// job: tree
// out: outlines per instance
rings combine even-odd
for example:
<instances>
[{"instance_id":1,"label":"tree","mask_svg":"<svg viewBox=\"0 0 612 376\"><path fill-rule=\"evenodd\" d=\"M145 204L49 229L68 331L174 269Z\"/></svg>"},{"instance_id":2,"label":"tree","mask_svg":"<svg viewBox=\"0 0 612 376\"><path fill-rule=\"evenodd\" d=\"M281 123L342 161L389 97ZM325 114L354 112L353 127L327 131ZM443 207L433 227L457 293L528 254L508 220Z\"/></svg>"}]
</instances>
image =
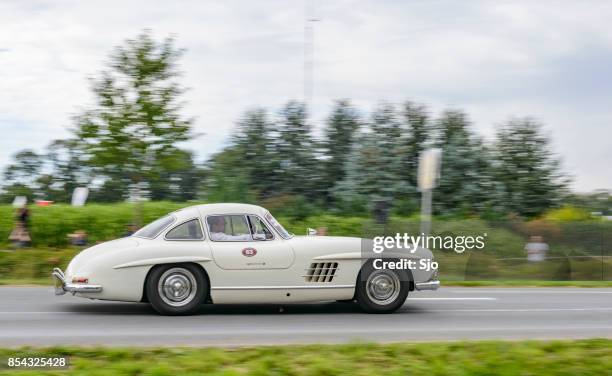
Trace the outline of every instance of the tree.
<instances>
[{"instance_id":1,"label":"tree","mask_svg":"<svg viewBox=\"0 0 612 376\"><path fill-rule=\"evenodd\" d=\"M51 142L47 148L46 158L50 168L50 173L42 178L42 180L46 186L47 197L51 200L58 202L70 202L74 188L81 186L88 186L92 177L86 163L86 159L78 145L78 141L74 139L67 139L65 140L55 140Z\"/></svg>"},{"instance_id":2,"label":"tree","mask_svg":"<svg viewBox=\"0 0 612 376\"><path fill-rule=\"evenodd\" d=\"M316 197L320 174L319 164L315 156L315 144L311 134L311 127L307 120L307 114L305 105L291 100L280 112L280 118L277 123L275 143L275 148L279 161L279 175L280 183L278 189L275 193L286 193L294 195L300 195L311 198Z\"/></svg>"},{"instance_id":3,"label":"tree","mask_svg":"<svg viewBox=\"0 0 612 376\"><path fill-rule=\"evenodd\" d=\"M190 138L191 120L180 116L181 104L179 98L183 90L176 81L178 75L176 63L183 51L175 48L173 39L168 38L158 44L146 31L137 37L116 48L110 58L110 64L92 84L97 104L77 117L74 133L80 141L88 163L97 175L101 175L106 180L111 180L114 187L123 187L117 199L125 198L129 193L129 188L149 191L156 177L185 169L185 164L176 162L185 160L176 156L182 153L178 150L177 144Z\"/></svg>"},{"instance_id":4,"label":"tree","mask_svg":"<svg viewBox=\"0 0 612 376\"><path fill-rule=\"evenodd\" d=\"M597 213L594 215L608 216L612 215L612 191L607 189L599 189L589 193L583 194L575 193L568 196L567 202L571 205L580 208L582 208L592 213Z\"/></svg>"},{"instance_id":5,"label":"tree","mask_svg":"<svg viewBox=\"0 0 612 376\"><path fill-rule=\"evenodd\" d=\"M153 200L168 200L182 202L192 200L196 198L198 187L202 178L203 172L201 168L195 164L194 157L192 152L179 149L174 149L174 155L168 155L162 159L158 159L156 164L153 169L154 172L149 183L150 197Z\"/></svg>"},{"instance_id":6,"label":"tree","mask_svg":"<svg viewBox=\"0 0 612 376\"><path fill-rule=\"evenodd\" d=\"M27 149L16 153L13 157L13 163L7 166L3 173L4 181L4 186L2 187L4 191L2 201L7 202L11 202L15 196L27 196L29 199L40 198L45 195L41 193L38 180L41 176L44 163L43 157L32 150Z\"/></svg>"},{"instance_id":7,"label":"tree","mask_svg":"<svg viewBox=\"0 0 612 376\"><path fill-rule=\"evenodd\" d=\"M499 128L497 132L494 153L495 180L501 183L504 189L503 194L505 210L529 217L541 214L547 209L558 205L565 192L568 182L567 177L560 171L560 162L554 155L551 149L549 138L543 135L540 124L529 118L513 119Z\"/></svg>"},{"instance_id":8,"label":"tree","mask_svg":"<svg viewBox=\"0 0 612 376\"><path fill-rule=\"evenodd\" d=\"M343 179L337 182L331 190L331 194L334 200L334 207L343 213L352 215L357 214L362 214L367 211L367 197L363 189L362 173L361 169L362 163L362 147L365 136L361 134L354 135L355 141L352 146L349 154L343 166Z\"/></svg>"},{"instance_id":9,"label":"tree","mask_svg":"<svg viewBox=\"0 0 612 376\"><path fill-rule=\"evenodd\" d=\"M412 102L406 102L403 106L401 115L402 123L402 134L400 142L401 163L401 167L398 173L402 181L395 205L395 210L402 214L411 214L418 210L419 206L419 196L417 186L417 174L420 154L428 147L428 144L431 140L431 126L429 123L429 115L425 106L416 104Z\"/></svg>"},{"instance_id":10,"label":"tree","mask_svg":"<svg viewBox=\"0 0 612 376\"><path fill-rule=\"evenodd\" d=\"M324 156L322 177L320 189L328 202L332 199L331 189L345 178L345 166L349 160L349 156L360 127L360 121L358 113L347 100L336 101L335 106L327 120L327 126L325 130L325 137L322 143L322 147Z\"/></svg>"},{"instance_id":11,"label":"tree","mask_svg":"<svg viewBox=\"0 0 612 376\"><path fill-rule=\"evenodd\" d=\"M30 149L26 149L16 153L13 157L14 163L7 166L4 172L4 178L7 183L21 183L25 185L32 185L41 172L44 162L43 157Z\"/></svg>"},{"instance_id":12,"label":"tree","mask_svg":"<svg viewBox=\"0 0 612 376\"><path fill-rule=\"evenodd\" d=\"M246 180L249 187L256 195L262 198L268 197L274 194L278 188L280 161L275 150L275 145L273 133L273 126L264 109L255 109L246 112L235 130L232 144L232 148L236 149L240 157L236 161L237 165L230 167L244 170L242 174Z\"/></svg>"},{"instance_id":13,"label":"tree","mask_svg":"<svg viewBox=\"0 0 612 376\"><path fill-rule=\"evenodd\" d=\"M438 214L465 215L482 213L489 206L489 200L490 184L487 151L482 142L472 134L469 128L470 124L464 112L453 110L448 110L443 113L437 124L437 130L438 134L435 145L442 149L442 157L441 176L439 185L434 191L433 207Z\"/></svg>"},{"instance_id":14,"label":"tree","mask_svg":"<svg viewBox=\"0 0 612 376\"><path fill-rule=\"evenodd\" d=\"M419 158L423 150L427 149L427 144L430 139L431 127L429 123L429 115L425 106L416 104L412 102L406 102L403 107L404 131L402 141L402 163L403 165L401 173L403 174L404 178L411 186L416 187L417 183L417 174Z\"/></svg>"},{"instance_id":15,"label":"tree","mask_svg":"<svg viewBox=\"0 0 612 376\"><path fill-rule=\"evenodd\" d=\"M401 124L392 105L383 103L373 112L371 121L366 129L357 136L344 166L344 178L335 185L332 191L338 207L344 212L353 213L358 211L365 206L371 213L377 223L382 224L387 223L390 212L393 208L401 188L402 183L399 172L402 165Z\"/></svg>"},{"instance_id":16,"label":"tree","mask_svg":"<svg viewBox=\"0 0 612 376\"><path fill-rule=\"evenodd\" d=\"M212 156L207 164L204 175L205 179L203 190L203 197L206 201L213 202L255 202L254 194L251 189L247 172L243 167L245 161L243 151L235 145L233 145Z\"/></svg>"},{"instance_id":17,"label":"tree","mask_svg":"<svg viewBox=\"0 0 612 376\"><path fill-rule=\"evenodd\" d=\"M383 104L372 113L371 133L366 134L362 156L362 169L364 173L364 188L367 195L371 211L377 223L386 223L401 185L398 172L401 168L401 150L400 143L402 130L393 106L389 104Z\"/></svg>"}]
</instances>

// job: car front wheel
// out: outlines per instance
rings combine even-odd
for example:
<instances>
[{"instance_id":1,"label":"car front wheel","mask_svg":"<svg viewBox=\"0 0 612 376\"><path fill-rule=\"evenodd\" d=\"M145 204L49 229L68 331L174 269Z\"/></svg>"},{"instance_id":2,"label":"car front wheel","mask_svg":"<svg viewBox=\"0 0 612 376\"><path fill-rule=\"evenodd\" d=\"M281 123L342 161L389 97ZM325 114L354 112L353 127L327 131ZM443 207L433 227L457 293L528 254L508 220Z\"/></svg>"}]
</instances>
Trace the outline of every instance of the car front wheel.
<instances>
[{"instance_id":1,"label":"car front wheel","mask_svg":"<svg viewBox=\"0 0 612 376\"><path fill-rule=\"evenodd\" d=\"M408 275L400 274L405 272L400 270L376 269L368 262L362 269L357 282L357 300L359 305L365 312L372 313L391 313L395 311L403 305L408 295L409 287Z\"/></svg>"},{"instance_id":2,"label":"car front wheel","mask_svg":"<svg viewBox=\"0 0 612 376\"><path fill-rule=\"evenodd\" d=\"M158 313L165 315L185 315L192 314L197 311L200 306L205 300L208 289L207 281L199 267L189 264L183 265L161 265L154 268L149 275L146 286L147 295L152 306Z\"/></svg>"}]
</instances>

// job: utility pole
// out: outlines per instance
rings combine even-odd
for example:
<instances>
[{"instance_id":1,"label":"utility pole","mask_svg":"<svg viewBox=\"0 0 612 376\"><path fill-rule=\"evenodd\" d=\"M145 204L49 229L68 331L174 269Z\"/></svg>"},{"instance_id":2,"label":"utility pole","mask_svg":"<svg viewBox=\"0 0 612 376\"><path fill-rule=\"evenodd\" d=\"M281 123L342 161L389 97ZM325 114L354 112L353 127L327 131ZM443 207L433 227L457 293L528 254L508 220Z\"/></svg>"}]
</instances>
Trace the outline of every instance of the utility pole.
<instances>
[{"instance_id":1,"label":"utility pole","mask_svg":"<svg viewBox=\"0 0 612 376\"><path fill-rule=\"evenodd\" d=\"M314 23L320 21L314 17L315 9L313 0L305 0L305 13L304 36L304 53L303 92L303 100L310 114L313 114L314 78Z\"/></svg>"}]
</instances>

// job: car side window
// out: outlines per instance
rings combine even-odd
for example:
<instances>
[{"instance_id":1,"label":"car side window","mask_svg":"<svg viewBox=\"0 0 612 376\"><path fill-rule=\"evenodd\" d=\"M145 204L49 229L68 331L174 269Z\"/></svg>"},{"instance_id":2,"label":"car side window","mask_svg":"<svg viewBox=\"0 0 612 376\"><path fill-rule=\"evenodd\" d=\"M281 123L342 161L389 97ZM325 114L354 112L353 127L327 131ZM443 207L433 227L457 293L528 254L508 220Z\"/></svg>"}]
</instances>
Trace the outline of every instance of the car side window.
<instances>
[{"instance_id":1,"label":"car side window","mask_svg":"<svg viewBox=\"0 0 612 376\"><path fill-rule=\"evenodd\" d=\"M210 235L210 239L214 241L248 241L252 240L250 230L245 215L213 215L207 217L207 223Z\"/></svg>"},{"instance_id":2,"label":"car side window","mask_svg":"<svg viewBox=\"0 0 612 376\"><path fill-rule=\"evenodd\" d=\"M136 232L133 236L145 238L152 239L158 236L163 230L171 225L175 221L175 217L171 215L168 215L157 220L147 225Z\"/></svg>"},{"instance_id":3,"label":"car side window","mask_svg":"<svg viewBox=\"0 0 612 376\"><path fill-rule=\"evenodd\" d=\"M258 216L254 215L248 215L249 226L250 226L252 237L253 235L253 240L274 240L274 235L262 220Z\"/></svg>"},{"instance_id":4,"label":"car side window","mask_svg":"<svg viewBox=\"0 0 612 376\"><path fill-rule=\"evenodd\" d=\"M168 240L200 240L204 238L200 224L200 221L197 219L193 219L178 225L169 231L168 232L165 237Z\"/></svg>"}]
</instances>

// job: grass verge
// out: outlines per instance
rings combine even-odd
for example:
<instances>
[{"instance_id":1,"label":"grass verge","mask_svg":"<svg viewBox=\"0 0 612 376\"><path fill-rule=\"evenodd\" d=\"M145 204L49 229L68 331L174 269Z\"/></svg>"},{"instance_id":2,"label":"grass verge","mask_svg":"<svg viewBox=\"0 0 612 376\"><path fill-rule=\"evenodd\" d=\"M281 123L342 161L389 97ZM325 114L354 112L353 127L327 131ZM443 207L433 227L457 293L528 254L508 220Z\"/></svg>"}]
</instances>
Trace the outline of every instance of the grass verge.
<instances>
[{"instance_id":1,"label":"grass verge","mask_svg":"<svg viewBox=\"0 0 612 376\"><path fill-rule=\"evenodd\" d=\"M0 286L52 286L53 282L51 278L0 278Z\"/></svg>"},{"instance_id":2,"label":"grass verge","mask_svg":"<svg viewBox=\"0 0 612 376\"><path fill-rule=\"evenodd\" d=\"M411 344L407 343L383 344L362 344L252 347L246 348L162 348L154 349L132 348L79 348L71 347L7 349L0 349L0 375L30 375L37 374L60 375L68 374L81 375L309 375L491 375L605 375L612 369L612 339L590 339L569 341L479 341ZM70 369L61 371L9 370L6 366L6 358L11 357L37 357L70 356Z\"/></svg>"},{"instance_id":3,"label":"grass verge","mask_svg":"<svg viewBox=\"0 0 612 376\"><path fill-rule=\"evenodd\" d=\"M612 287L612 281L553 281L531 280L495 280L473 281L459 281L455 280L445 281L444 280L440 283L444 286L454 286L477 287L571 287L598 288Z\"/></svg>"},{"instance_id":4,"label":"grass verge","mask_svg":"<svg viewBox=\"0 0 612 376\"><path fill-rule=\"evenodd\" d=\"M14 250L0 248L0 285L52 285L50 274L54 267L65 269L69 261L82 249L74 247L66 247L61 249L47 248L33 248ZM576 277L577 280L560 281L547 279L544 275L541 280L524 274L523 279L505 279L501 276L497 279L482 277L482 280L474 281L465 281L465 272L459 265L459 269L451 270L460 263L462 255L443 255L438 258L442 267L449 266L449 270L441 270L442 286L496 286L519 287L523 286L544 287L612 287L612 280L579 280L584 278ZM609 272L604 276L609 279Z\"/></svg>"}]
</instances>

